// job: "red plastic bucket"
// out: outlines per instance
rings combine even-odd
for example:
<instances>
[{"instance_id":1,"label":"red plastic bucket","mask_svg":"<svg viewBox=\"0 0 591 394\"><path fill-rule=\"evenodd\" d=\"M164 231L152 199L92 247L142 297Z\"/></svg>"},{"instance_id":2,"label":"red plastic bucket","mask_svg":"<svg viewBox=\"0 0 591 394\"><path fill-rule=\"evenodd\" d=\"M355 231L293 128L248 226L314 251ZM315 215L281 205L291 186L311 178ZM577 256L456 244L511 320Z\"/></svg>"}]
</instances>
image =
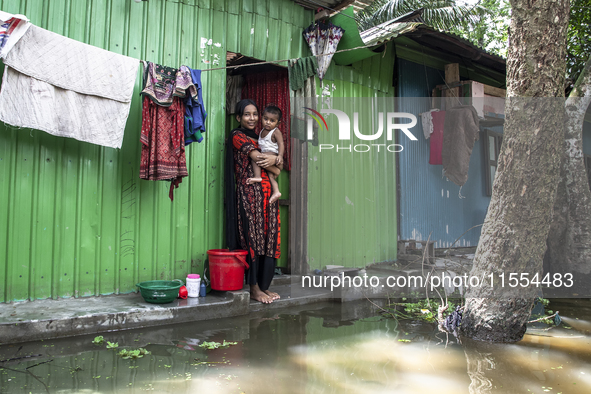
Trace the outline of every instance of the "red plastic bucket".
<instances>
[{"instance_id":1,"label":"red plastic bucket","mask_svg":"<svg viewBox=\"0 0 591 394\"><path fill-rule=\"evenodd\" d=\"M209 263L211 286L212 290L229 291L243 289L244 277L244 270L250 267L246 261L247 250L236 250L231 252L227 249L213 249L207 251L209 258Z\"/></svg>"}]
</instances>

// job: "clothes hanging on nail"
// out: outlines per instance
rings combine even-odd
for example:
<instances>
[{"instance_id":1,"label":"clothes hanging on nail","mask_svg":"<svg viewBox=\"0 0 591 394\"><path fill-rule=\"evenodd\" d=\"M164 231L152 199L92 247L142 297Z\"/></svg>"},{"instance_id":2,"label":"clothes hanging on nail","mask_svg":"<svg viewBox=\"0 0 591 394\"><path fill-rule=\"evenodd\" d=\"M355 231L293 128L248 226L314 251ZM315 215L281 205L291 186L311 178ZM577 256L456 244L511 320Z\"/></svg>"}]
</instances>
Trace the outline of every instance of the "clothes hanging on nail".
<instances>
[{"instance_id":1,"label":"clothes hanging on nail","mask_svg":"<svg viewBox=\"0 0 591 394\"><path fill-rule=\"evenodd\" d=\"M173 69L148 62L144 82L143 96L142 127L140 140L142 144L140 171L140 178L148 180L166 180L171 181L169 196L172 202L174 198L173 192L188 174L186 164L184 137L184 124L185 106L182 99L175 92L177 81L176 77L179 70ZM186 75L179 71L179 87L186 83ZM165 106L159 103L171 103ZM172 74L176 78L169 78Z\"/></svg>"},{"instance_id":2,"label":"clothes hanging on nail","mask_svg":"<svg viewBox=\"0 0 591 394\"><path fill-rule=\"evenodd\" d=\"M445 111L436 111L431 113L433 131L430 135L430 147L429 164L434 165L442 165L442 152L444 133L444 125L446 113Z\"/></svg>"},{"instance_id":3,"label":"clothes hanging on nail","mask_svg":"<svg viewBox=\"0 0 591 394\"><path fill-rule=\"evenodd\" d=\"M429 139L434 130L433 127L433 115L432 117L433 112L436 112L440 110L438 109L432 109L432 110L425 112L421 113L421 120L423 131L423 132L425 139Z\"/></svg>"},{"instance_id":4,"label":"clothes hanging on nail","mask_svg":"<svg viewBox=\"0 0 591 394\"><path fill-rule=\"evenodd\" d=\"M185 107L185 118L184 129L185 145L189 145L193 142L202 142L205 131L205 122L207 115L204 106L202 95L201 74L201 70L191 69L185 66L181 66L181 70L185 71L190 76L191 82L189 86L185 88L186 90L186 95L184 99Z\"/></svg>"},{"instance_id":5,"label":"clothes hanging on nail","mask_svg":"<svg viewBox=\"0 0 591 394\"><path fill-rule=\"evenodd\" d=\"M457 185L460 186L464 185L468 178L468 173L470 158L475 141L479 139L479 120L477 112L473 106L469 105L467 106L458 106L447 110L444 125L442 153L442 161L444 172L446 177Z\"/></svg>"}]
</instances>

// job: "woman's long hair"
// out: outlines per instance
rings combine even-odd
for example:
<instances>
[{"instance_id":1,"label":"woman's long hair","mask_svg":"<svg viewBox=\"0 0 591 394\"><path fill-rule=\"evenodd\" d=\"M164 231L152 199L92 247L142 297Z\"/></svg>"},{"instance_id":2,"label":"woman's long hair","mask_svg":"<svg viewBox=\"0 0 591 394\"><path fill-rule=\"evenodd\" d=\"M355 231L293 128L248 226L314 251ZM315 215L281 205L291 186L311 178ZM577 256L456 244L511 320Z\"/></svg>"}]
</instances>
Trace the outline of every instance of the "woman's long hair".
<instances>
[{"instance_id":1,"label":"woman's long hair","mask_svg":"<svg viewBox=\"0 0 591 394\"><path fill-rule=\"evenodd\" d=\"M259 108L255 102L251 99L243 99L237 103L236 102L235 111L236 116L241 117L243 116L245 110L248 105L254 105L257 110L257 112L260 112Z\"/></svg>"}]
</instances>

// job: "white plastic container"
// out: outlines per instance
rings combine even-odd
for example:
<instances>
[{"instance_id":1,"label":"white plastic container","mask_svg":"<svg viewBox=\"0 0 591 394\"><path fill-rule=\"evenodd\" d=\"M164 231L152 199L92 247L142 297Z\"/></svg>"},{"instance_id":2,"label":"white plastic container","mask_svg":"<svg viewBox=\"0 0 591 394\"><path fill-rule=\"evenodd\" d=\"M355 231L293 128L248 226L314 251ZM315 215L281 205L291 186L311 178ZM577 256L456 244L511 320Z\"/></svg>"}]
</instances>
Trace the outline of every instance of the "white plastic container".
<instances>
[{"instance_id":1,"label":"white plastic container","mask_svg":"<svg viewBox=\"0 0 591 394\"><path fill-rule=\"evenodd\" d=\"M199 297L201 279L199 274L188 274L186 281L186 286L188 293L188 297L190 297L194 298Z\"/></svg>"}]
</instances>

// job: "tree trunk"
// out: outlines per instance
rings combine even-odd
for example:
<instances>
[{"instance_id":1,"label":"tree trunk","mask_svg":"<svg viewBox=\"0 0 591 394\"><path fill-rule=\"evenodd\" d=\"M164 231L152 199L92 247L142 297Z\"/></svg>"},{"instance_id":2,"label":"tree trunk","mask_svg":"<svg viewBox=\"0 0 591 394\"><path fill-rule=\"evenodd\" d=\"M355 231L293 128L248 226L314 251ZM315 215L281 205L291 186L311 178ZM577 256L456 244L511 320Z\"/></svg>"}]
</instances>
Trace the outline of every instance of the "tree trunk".
<instances>
[{"instance_id":1,"label":"tree trunk","mask_svg":"<svg viewBox=\"0 0 591 394\"><path fill-rule=\"evenodd\" d=\"M511 0L512 16L507 66L507 100L505 110L506 118L503 141L493 192L470 276L486 279L481 286L467 288L465 310L461 328L463 334L474 339L498 342L513 342L521 340L526 329L525 325L538 290L535 286L510 287L508 279L512 273L521 279L521 272L532 278L536 273L541 274L559 174L563 135L565 55L565 44L569 10L569 0ZM539 45L544 42L553 45Z\"/></svg>"},{"instance_id":2,"label":"tree trunk","mask_svg":"<svg viewBox=\"0 0 591 394\"><path fill-rule=\"evenodd\" d=\"M554 207L554 216L547 242L548 248L545 259L544 266L545 272L556 273L573 273L576 279L574 289L569 289L569 293L582 295L581 291L585 289L591 278L591 194L583 158L583 123L585 114L591 102L591 57L590 57L566 103L566 122L561 171L561 181L558 186L557 195Z\"/></svg>"}]
</instances>

